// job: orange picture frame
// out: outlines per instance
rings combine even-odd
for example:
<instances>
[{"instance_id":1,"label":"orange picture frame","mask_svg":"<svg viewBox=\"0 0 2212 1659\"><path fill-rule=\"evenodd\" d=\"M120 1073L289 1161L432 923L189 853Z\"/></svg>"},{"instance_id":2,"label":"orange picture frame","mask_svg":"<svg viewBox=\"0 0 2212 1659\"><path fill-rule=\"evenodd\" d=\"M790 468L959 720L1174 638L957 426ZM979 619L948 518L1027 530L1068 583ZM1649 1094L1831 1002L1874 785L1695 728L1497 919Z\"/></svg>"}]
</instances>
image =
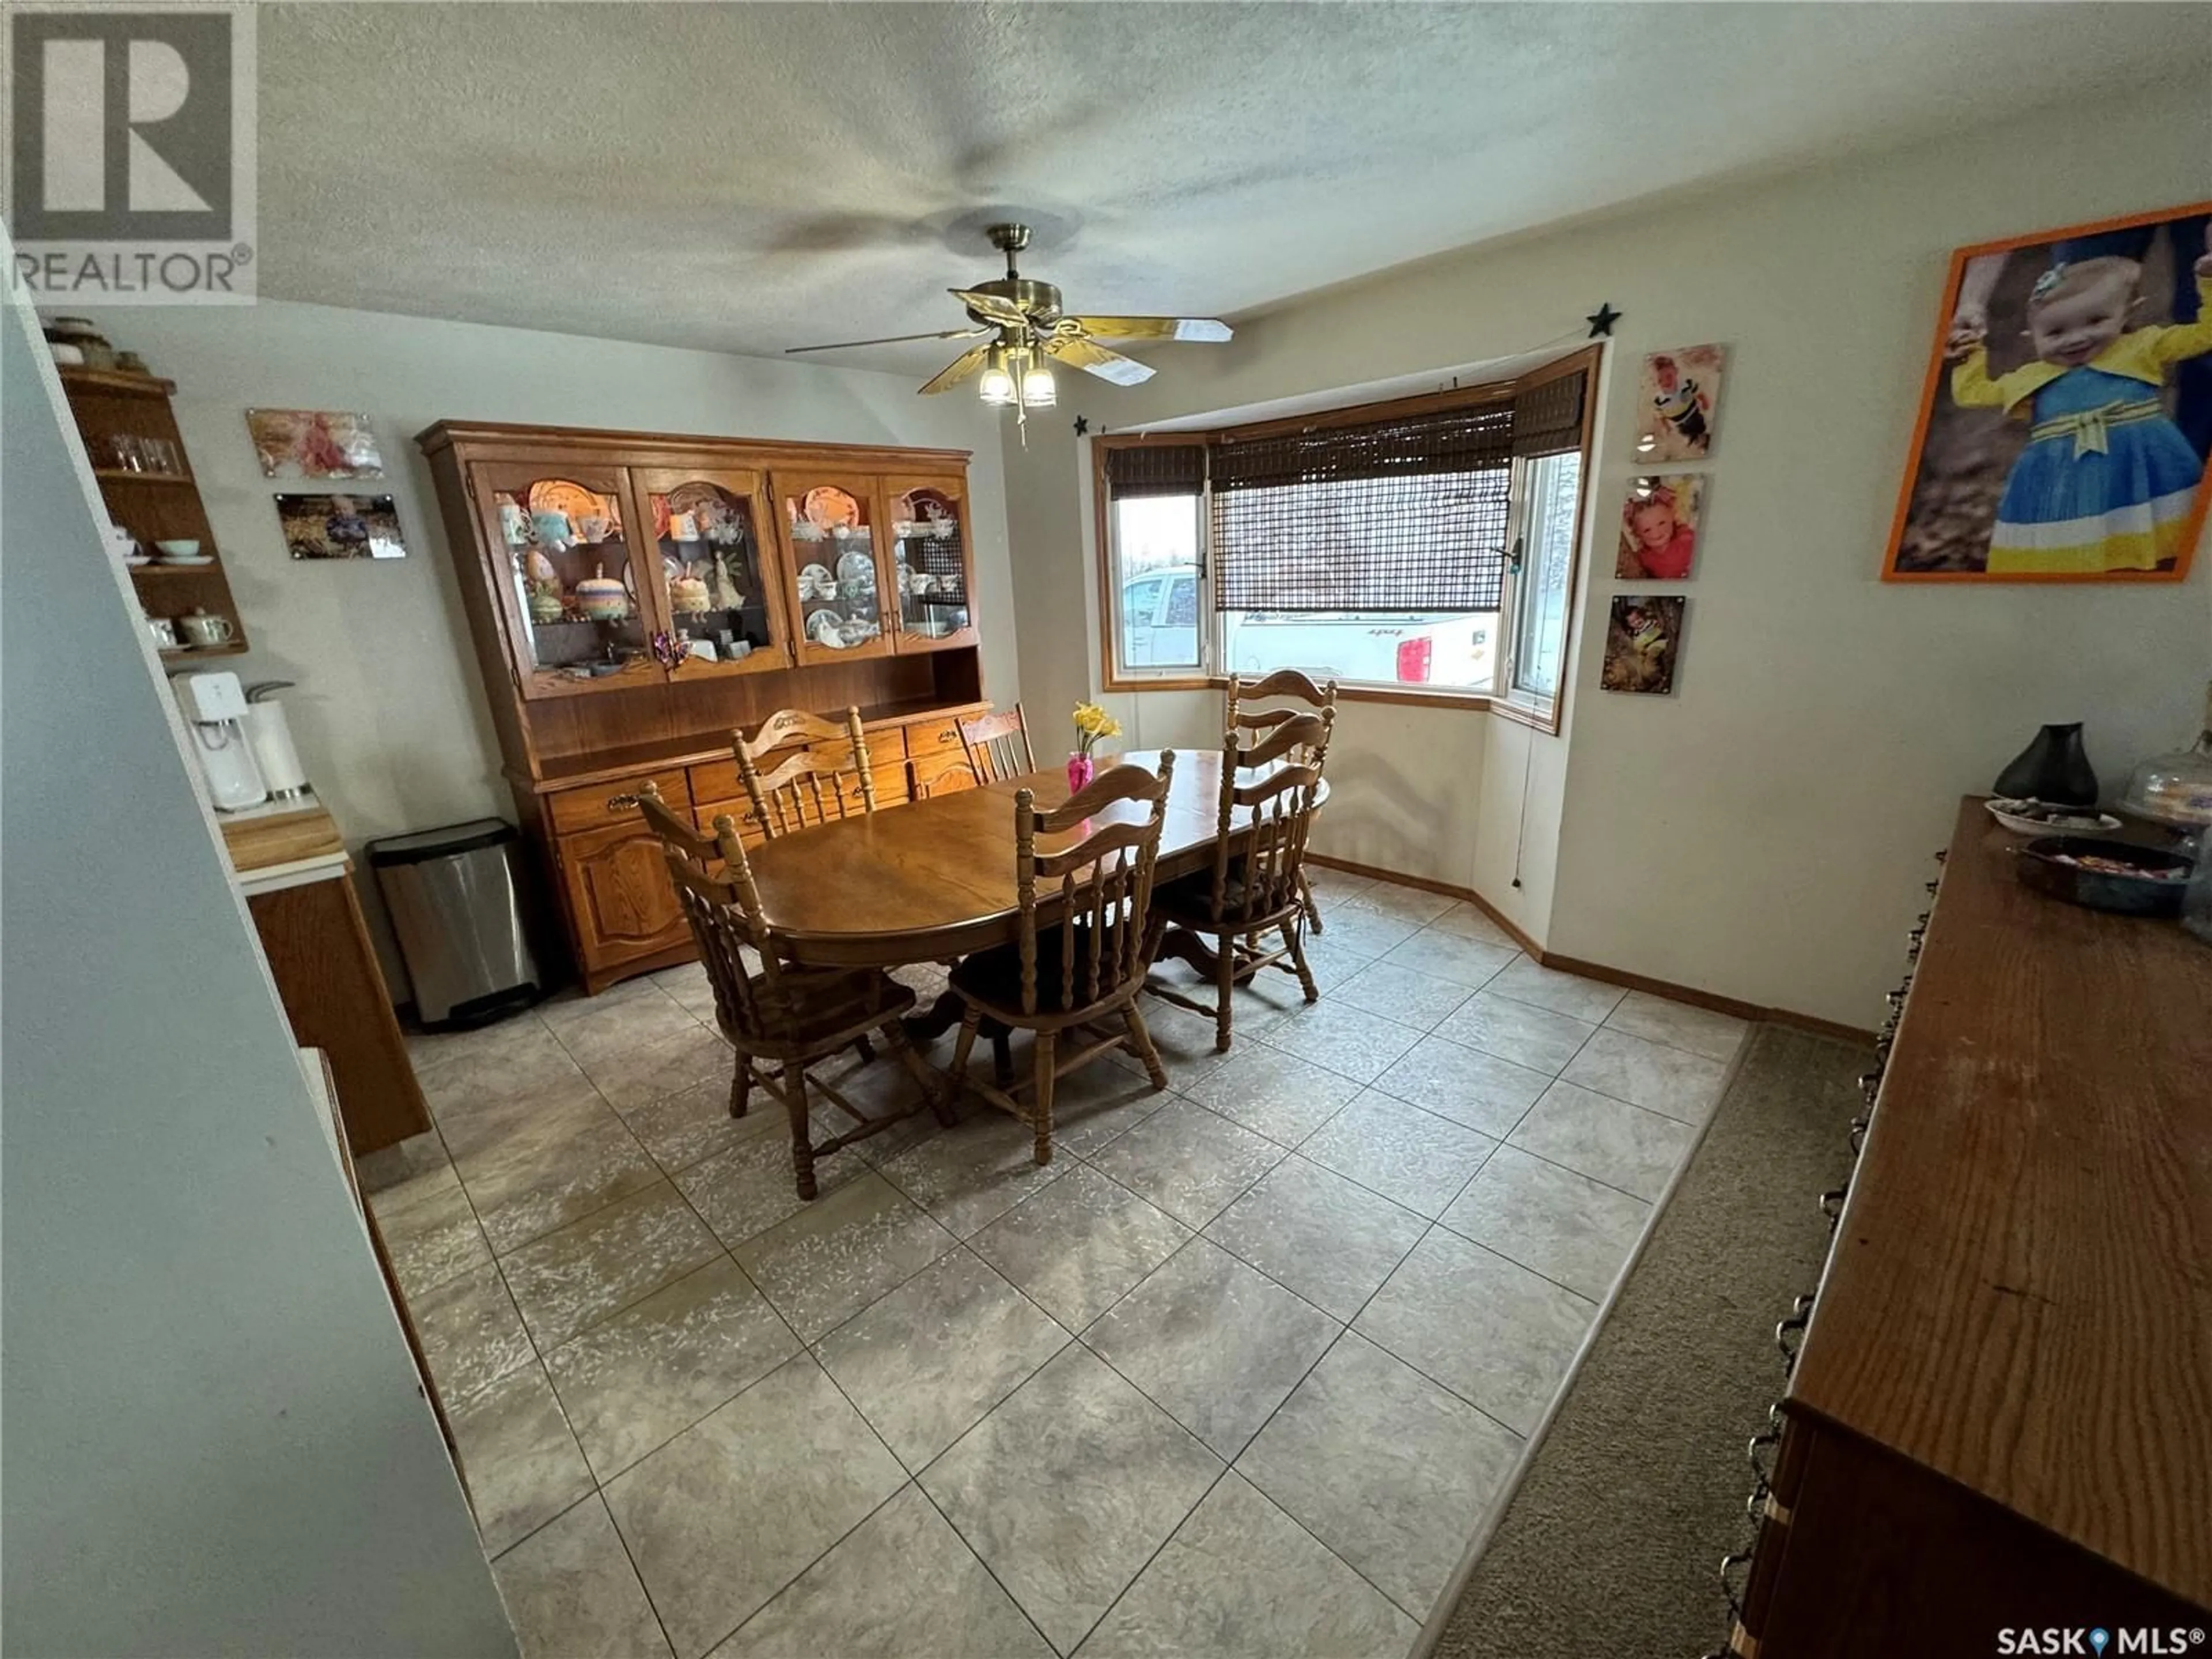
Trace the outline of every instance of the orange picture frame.
<instances>
[{"instance_id":1,"label":"orange picture frame","mask_svg":"<svg viewBox=\"0 0 2212 1659\"><path fill-rule=\"evenodd\" d=\"M2032 444L2058 441L2060 427L2094 432L2073 441L2089 448L2112 440L2094 416L2044 417L2032 395L2007 406L1993 400L2018 388L2014 376L1977 377L1972 409L1954 402L1951 370L1974 335L1973 312L1979 307L1983 362L1993 371L2001 361L2021 362L2027 297L2045 300L2059 260L2035 258L2035 251L2149 229L2148 239L2121 239L2147 248L2136 259L2142 293L2133 315L2171 322L2171 292L2192 278L2194 260L2212 249L2206 233L2212 202L2200 202L1960 247L1953 253L1923 380L1911 443L1881 570L1882 581L1900 583L1992 582L1996 583L2180 582L2186 579L2212 498L2212 467L2192 442L2198 471L2172 561L2150 568L2021 568L2043 556L2037 550L2002 551L2008 568L1987 568L2012 471ZM2179 399L2169 368L2165 386L2130 404L2135 428L2149 425L2141 404L2155 398L2170 425ZM1980 536L1980 568L1958 562L1974 540L1954 526L1984 518L1990 527ZM1939 502L1954 528L1941 540L1931 528ZM1945 466L1930 475L1931 440L1948 449ZM2203 376L2212 376L2212 350L2195 356ZM2083 561L2077 545L2052 557ZM1977 276L1977 294L1965 295L1970 270ZM2101 250L2077 256L2080 262L2110 257ZM2212 328L2212 307L2203 308L2197 319ZM2187 395L2212 400L2202 382Z\"/></svg>"}]
</instances>

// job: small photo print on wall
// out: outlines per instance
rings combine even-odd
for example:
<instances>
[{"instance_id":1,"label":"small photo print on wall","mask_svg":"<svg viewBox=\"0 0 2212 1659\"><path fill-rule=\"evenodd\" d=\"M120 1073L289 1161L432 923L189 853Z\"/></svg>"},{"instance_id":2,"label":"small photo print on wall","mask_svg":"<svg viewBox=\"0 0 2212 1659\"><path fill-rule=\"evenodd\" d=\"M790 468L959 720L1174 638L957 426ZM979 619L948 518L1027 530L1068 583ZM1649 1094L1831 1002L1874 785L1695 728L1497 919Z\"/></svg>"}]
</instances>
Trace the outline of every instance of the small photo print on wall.
<instances>
[{"instance_id":1,"label":"small photo print on wall","mask_svg":"<svg viewBox=\"0 0 2212 1659\"><path fill-rule=\"evenodd\" d=\"M246 422L264 477L340 478L382 478L386 474L371 421L366 415L339 411L249 409L246 412Z\"/></svg>"},{"instance_id":2,"label":"small photo print on wall","mask_svg":"<svg viewBox=\"0 0 2212 1659\"><path fill-rule=\"evenodd\" d=\"M1717 433L1717 408L1726 353L1725 346L1710 343L1649 354L1643 359L1639 380L1638 459L1647 463L1703 459L1711 453Z\"/></svg>"},{"instance_id":3,"label":"small photo print on wall","mask_svg":"<svg viewBox=\"0 0 2212 1659\"><path fill-rule=\"evenodd\" d=\"M2178 581L2185 579L2212 492L2212 292L2211 201L1958 249L1936 315L1929 366L1882 577L1892 581Z\"/></svg>"},{"instance_id":4,"label":"small photo print on wall","mask_svg":"<svg viewBox=\"0 0 2212 1659\"><path fill-rule=\"evenodd\" d=\"M356 558L397 559L407 555L393 498L388 495L278 495L275 498L286 547L295 561Z\"/></svg>"},{"instance_id":5,"label":"small photo print on wall","mask_svg":"<svg viewBox=\"0 0 2212 1659\"><path fill-rule=\"evenodd\" d=\"M1620 595L1613 599L1601 674L1601 686L1606 690L1646 694L1671 693L1678 660L1686 600L1679 597Z\"/></svg>"},{"instance_id":6,"label":"small photo print on wall","mask_svg":"<svg viewBox=\"0 0 2212 1659\"><path fill-rule=\"evenodd\" d=\"M1626 580L1674 581L1691 576L1708 480L1700 474L1641 477L1632 480L1624 504L1614 574Z\"/></svg>"}]
</instances>

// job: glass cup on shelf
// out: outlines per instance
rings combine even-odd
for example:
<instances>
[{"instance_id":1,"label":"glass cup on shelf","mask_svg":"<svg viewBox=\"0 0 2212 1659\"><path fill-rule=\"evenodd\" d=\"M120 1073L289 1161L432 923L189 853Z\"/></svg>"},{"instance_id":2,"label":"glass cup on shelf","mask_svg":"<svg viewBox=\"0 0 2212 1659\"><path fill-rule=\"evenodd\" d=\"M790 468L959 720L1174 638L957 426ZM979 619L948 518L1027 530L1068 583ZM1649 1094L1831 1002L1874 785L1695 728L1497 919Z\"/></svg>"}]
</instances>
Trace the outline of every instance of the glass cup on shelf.
<instances>
[{"instance_id":1,"label":"glass cup on shelf","mask_svg":"<svg viewBox=\"0 0 2212 1659\"><path fill-rule=\"evenodd\" d=\"M115 434L109 440L109 446L115 466L119 470L131 472L139 472L148 470L148 460L144 441L132 434Z\"/></svg>"},{"instance_id":2,"label":"glass cup on shelf","mask_svg":"<svg viewBox=\"0 0 2212 1659\"><path fill-rule=\"evenodd\" d=\"M150 437L141 440L141 450L147 471L171 477L181 476L182 468L177 447L167 439Z\"/></svg>"}]
</instances>

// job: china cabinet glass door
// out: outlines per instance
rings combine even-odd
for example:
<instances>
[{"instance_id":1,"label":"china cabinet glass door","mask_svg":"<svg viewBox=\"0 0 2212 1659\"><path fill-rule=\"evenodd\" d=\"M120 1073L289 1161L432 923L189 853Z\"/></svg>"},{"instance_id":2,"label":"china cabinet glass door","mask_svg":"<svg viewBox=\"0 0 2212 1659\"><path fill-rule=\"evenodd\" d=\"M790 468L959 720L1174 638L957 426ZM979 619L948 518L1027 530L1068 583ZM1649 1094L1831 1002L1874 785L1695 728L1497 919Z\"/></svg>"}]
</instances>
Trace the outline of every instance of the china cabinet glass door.
<instances>
[{"instance_id":1,"label":"china cabinet glass door","mask_svg":"<svg viewBox=\"0 0 2212 1659\"><path fill-rule=\"evenodd\" d=\"M896 648L903 653L975 643L976 631L971 599L972 553L968 539L967 506L961 481L955 477L918 479L895 477L884 480L884 492L890 507L893 584L897 596Z\"/></svg>"},{"instance_id":2,"label":"china cabinet glass door","mask_svg":"<svg viewBox=\"0 0 2212 1659\"><path fill-rule=\"evenodd\" d=\"M633 527L625 522L625 470L583 465L541 470L520 464L496 464L471 469L489 541L504 552L507 568L501 598L514 641L522 696L533 698L580 694L660 680L664 671L653 653L653 594L640 592L640 560L632 550Z\"/></svg>"},{"instance_id":3,"label":"china cabinet glass door","mask_svg":"<svg viewBox=\"0 0 2212 1659\"><path fill-rule=\"evenodd\" d=\"M770 521L759 475L721 469L634 469L631 477L639 493L641 524L649 524L659 556L661 605L671 634L663 649L672 676L678 679L788 667L793 660L775 563L763 554Z\"/></svg>"},{"instance_id":4,"label":"china cabinet glass door","mask_svg":"<svg viewBox=\"0 0 2212 1659\"><path fill-rule=\"evenodd\" d=\"M881 556L878 504L872 480L863 477L779 474L775 483L790 561L794 641L800 663L823 663L884 654L893 648L897 601L889 592Z\"/></svg>"}]
</instances>

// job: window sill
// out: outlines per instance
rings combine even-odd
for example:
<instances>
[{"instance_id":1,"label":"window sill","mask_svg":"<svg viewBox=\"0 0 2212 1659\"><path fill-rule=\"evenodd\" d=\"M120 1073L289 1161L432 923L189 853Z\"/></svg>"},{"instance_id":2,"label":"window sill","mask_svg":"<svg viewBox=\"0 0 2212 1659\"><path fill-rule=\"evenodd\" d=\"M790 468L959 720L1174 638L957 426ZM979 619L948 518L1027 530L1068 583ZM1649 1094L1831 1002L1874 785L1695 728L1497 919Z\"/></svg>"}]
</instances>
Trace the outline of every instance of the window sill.
<instances>
[{"instance_id":1,"label":"window sill","mask_svg":"<svg viewBox=\"0 0 2212 1659\"><path fill-rule=\"evenodd\" d=\"M1558 736L1561 725L1561 703L1556 697L1544 705L1504 698L1497 698L1490 703L1491 711L1498 715L1547 735Z\"/></svg>"},{"instance_id":2,"label":"window sill","mask_svg":"<svg viewBox=\"0 0 2212 1659\"><path fill-rule=\"evenodd\" d=\"M1504 713L1504 706L1486 692L1432 690L1339 684L1337 702L1369 702L1389 705L1438 707L1474 711L1495 709ZM1224 677L1194 677L1171 678L1108 677L1102 690L1107 693L1123 694L1171 690L1227 690L1228 681Z\"/></svg>"},{"instance_id":3,"label":"window sill","mask_svg":"<svg viewBox=\"0 0 2212 1659\"><path fill-rule=\"evenodd\" d=\"M1135 693L1151 691L1193 690L1226 686L1224 681L1200 675L1181 676L1117 676L1110 672L1106 676L1102 690L1108 693Z\"/></svg>"}]
</instances>

